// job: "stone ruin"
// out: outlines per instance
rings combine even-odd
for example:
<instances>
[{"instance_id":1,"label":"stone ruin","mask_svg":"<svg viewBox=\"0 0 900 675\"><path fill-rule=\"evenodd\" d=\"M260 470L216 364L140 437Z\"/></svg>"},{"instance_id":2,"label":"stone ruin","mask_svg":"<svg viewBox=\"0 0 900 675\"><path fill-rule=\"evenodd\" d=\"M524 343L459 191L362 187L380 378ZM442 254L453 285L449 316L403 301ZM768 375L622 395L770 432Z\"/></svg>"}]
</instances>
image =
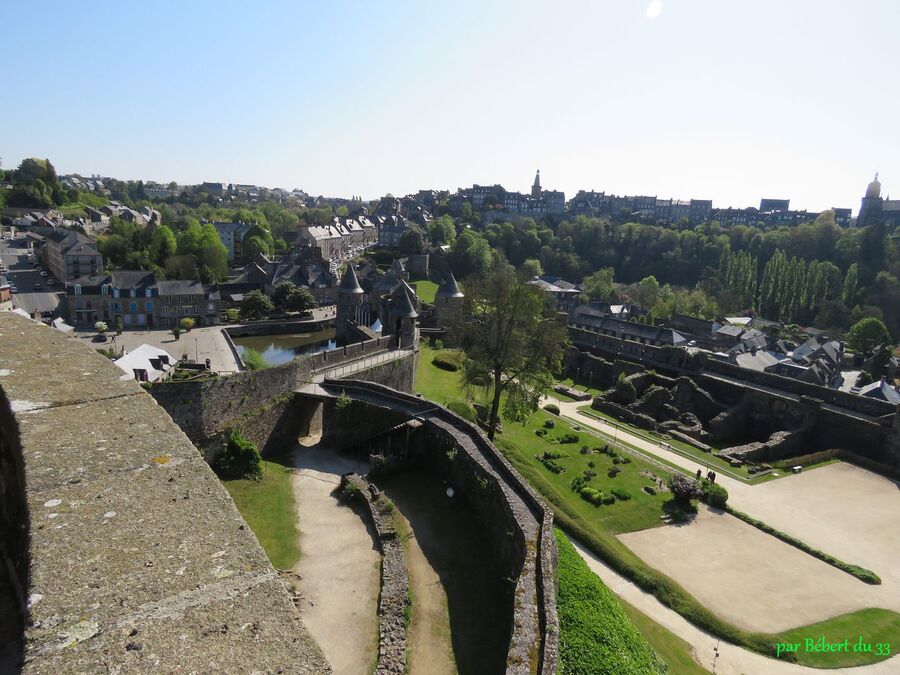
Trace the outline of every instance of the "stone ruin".
<instances>
[{"instance_id":1,"label":"stone ruin","mask_svg":"<svg viewBox=\"0 0 900 675\"><path fill-rule=\"evenodd\" d=\"M649 371L634 363L618 360L611 362L595 355L570 348L565 355L566 374L583 383L603 389L602 395L592 399L592 408L619 420L687 443L727 460L733 465L770 462L794 455L800 452L814 421L814 414L795 402L770 396L751 389L744 389L735 402L730 403L720 400L699 385L694 378L684 375L673 378ZM712 444L719 446L729 443L736 444L720 450L714 450ZM618 383L619 376L624 374L624 382Z\"/></svg>"}]
</instances>

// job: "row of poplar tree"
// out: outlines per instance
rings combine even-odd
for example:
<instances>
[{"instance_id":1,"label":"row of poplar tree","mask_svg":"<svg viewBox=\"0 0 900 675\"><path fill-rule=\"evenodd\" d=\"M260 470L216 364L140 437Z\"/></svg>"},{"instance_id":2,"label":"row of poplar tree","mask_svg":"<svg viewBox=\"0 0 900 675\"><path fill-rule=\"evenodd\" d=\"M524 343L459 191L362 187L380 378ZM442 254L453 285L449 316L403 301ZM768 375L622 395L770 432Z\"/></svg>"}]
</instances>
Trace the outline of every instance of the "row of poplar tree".
<instances>
[{"instance_id":1,"label":"row of poplar tree","mask_svg":"<svg viewBox=\"0 0 900 675\"><path fill-rule=\"evenodd\" d=\"M849 309L855 305L858 285L858 267L856 263L851 264L844 275L836 265L828 261L813 260L808 262L800 257L789 257L779 248L764 266L760 280L758 259L746 251L733 251L726 249L720 258L719 275L723 286L740 300L742 307L755 307L763 317L788 322L803 322L811 320L827 300L839 300Z\"/></svg>"}]
</instances>

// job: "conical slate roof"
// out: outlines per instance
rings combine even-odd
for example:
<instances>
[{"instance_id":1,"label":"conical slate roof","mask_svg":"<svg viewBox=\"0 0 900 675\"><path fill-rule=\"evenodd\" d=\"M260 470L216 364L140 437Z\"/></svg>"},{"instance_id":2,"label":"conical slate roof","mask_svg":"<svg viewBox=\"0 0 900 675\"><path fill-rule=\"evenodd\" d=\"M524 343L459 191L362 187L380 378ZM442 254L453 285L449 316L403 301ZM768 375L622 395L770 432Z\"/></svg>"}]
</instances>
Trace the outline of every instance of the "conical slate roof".
<instances>
[{"instance_id":1,"label":"conical slate roof","mask_svg":"<svg viewBox=\"0 0 900 675\"><path fill-rule=\"evenodd\" d=\"M338 288L338 292L342 294L363 294L364 292L359 283L352 264L348 264L347 269Z\"/></svg>"},{"instance_id":2,"label":"conical slate roof","mask_svg":"<svg viewBox=\"0 0 900 675\"><path fill-rule=\"evenodd\" d=\"M391 315L395 317L404 318L415 318L418 316L407 289L412 290L404 284L400 284L392 295L392 300Z\"/></svg>"},{"instance_id":3,"label":"conical slate roof","mask_svg":"<svg viewBox=\"0 0 900 675\"><path fill-rule=\"evenodd\" d=\"M399 258L395 258L392 263L391 268L391 272L393 272L395 276L399 277L402 276L405 271L404 265Z\"/></svg>"},{"instance_id":4,"label":"conical slate roof","mask_svg":"<svg viewBox=\"0 0 900 675\"><path fill-rule=\"evenodd\" d=\"M446 278L436 293L436 296L451 298L458 298L465 297L459 286L452 272Z\"/></svg>"}]
</instances>

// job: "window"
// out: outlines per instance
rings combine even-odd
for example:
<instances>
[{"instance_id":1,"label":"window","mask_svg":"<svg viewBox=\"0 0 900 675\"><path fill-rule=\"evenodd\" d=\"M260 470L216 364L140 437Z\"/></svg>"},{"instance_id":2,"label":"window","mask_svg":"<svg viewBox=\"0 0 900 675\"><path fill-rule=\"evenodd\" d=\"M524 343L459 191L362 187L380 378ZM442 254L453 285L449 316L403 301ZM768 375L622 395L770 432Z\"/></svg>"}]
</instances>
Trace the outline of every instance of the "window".
<instances>
[{"instance_id":1,"label":"window","mask_svg":"<svg viewBox=\"0 0 900 675\"><path fill-rule=\"evenodd\" d=\"M132 287L131 289L130 287L130 297L135 298L136 296L136 289Z\"/></svg>"},{"instance_id":2,"label":"window","mask_svg":"<svg viewBox=\"0 0 900 675\"><path fill-rule=\"evenodd\" d=\"M119 312L120 310L120 303L113 303L112 306L114 312Z\"/></svg>"},{"instance_id":3,"label":"window","mask_svg":"<svg viewBox=\"0 0 900 675\"><path fill-rule=\"evenodd\" d=\"M108 284L103 284L101 287L101 291L102 295L108 295L109 293L109 288L110 288Z\"/></svg>"},{"instance_id":4,"label":"window","mask_svg":"<svg viewBox=\"0 0 900 675\"><path fill-rule=\"evenodd\" d=\"M152 290L149 286L145 291L145 297L150 298L148 297L152 297Z\"/></svg>"},{"instance_id":5,"label":"window","mask_svg":"<svg viewBox=\"0 0 900 675\"><path fill-rule=\"evenodd\" d=\"M133 312L137 312L137 303L132 302L131 304L130 302L130 311Z\"/></svg>"},{"instance_id":6,"label":"window","mask_svg":"<svg viewBox=\"0 0 900 675\"><path fill-rule=\"evenodd\" d=\"M113 297L115 298L119 298L120 296L120 291L118 288L114 288L113 291Z\"/></svg>"},{"instance_id":7,"label":"window","mask_svg":"<svg viewBox=\"0 0 900 675\"><path fill-rule=\"evenodd\" d=\"M162 306L160 312L162 316L167 316L168 314L168 306ZM165 322L164 325L168 325Z\"/></svg>"},{"instance_id":8,"label":"window","mask_svg":"<svg viewBox=\"0 0 900 675\"><path fill-rule=\"evenodd\" d=\"M154 311L153 310L153 303L150 301L146 301L145 304L145 311L150 312Z\"/></svg>"},{"instance_id":9,"label":"window","mask_svg":"<svg viewBox=\"0 0 900 675\"><path fill-rule=\"evenodd\" d=\"M74 294L77 295L81 295L82 291L82 288L80 284L74 284Z\"/></svg>"}]
</instances>

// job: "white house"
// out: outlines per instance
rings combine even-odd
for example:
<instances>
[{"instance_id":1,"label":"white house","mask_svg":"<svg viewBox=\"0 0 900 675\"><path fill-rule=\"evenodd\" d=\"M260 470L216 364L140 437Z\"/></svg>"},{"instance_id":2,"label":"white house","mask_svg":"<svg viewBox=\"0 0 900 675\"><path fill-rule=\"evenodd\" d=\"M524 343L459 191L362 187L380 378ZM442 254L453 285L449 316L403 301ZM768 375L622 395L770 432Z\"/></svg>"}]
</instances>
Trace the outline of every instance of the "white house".
<instances>
[{"instance_id":1,"label":"white house","mask_svg":"<svg viewBox=\"0 0 900 675\"><path fill-rule=\"evenodd\" d=\"M140 382L155 382L165 378L169 375L176 364L176 359L160 348L146 344L142 345L113 362L125 373L118 379L123 380L135 379Z\"/></svg>"}]
</instances>

